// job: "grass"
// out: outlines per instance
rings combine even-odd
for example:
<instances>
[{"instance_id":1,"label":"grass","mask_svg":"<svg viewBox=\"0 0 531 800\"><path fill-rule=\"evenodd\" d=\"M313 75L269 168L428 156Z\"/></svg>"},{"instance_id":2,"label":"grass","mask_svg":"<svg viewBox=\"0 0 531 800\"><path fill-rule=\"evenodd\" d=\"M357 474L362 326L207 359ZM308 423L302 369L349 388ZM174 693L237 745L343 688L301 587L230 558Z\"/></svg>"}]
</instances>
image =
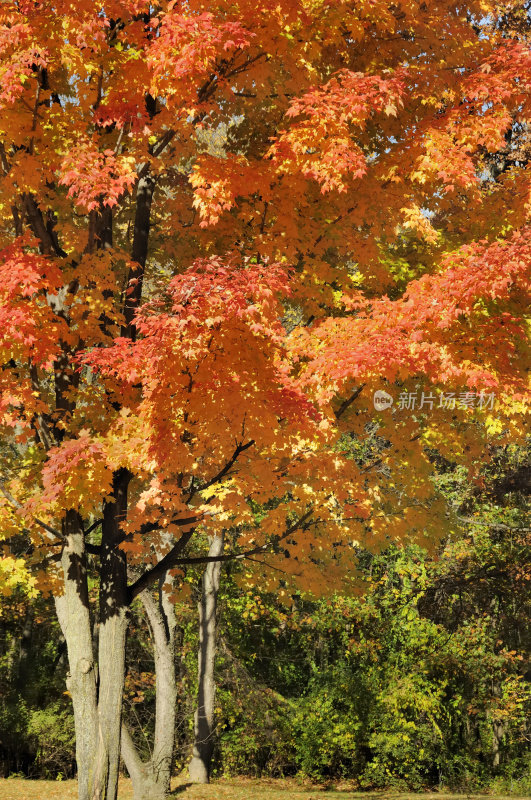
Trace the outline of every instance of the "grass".
<instances>
[{"instance_id":1,"label":"grass","mask_svg":"<svg viewBox=\"0 0 531 800\"><path fill-rule=\"evenodd\" d=\"M175 800L343 800L450 800L481 798L485 800L485 795L433 793L428 792L421 794L401 793L393 791L373 792L355 792L345 789L329 790L317 787L305 787L294 780L271 780L223 779L206 786L191 786L183 782L176 781L172 795ZM14 778L0 780L0 800L77 800L77 787L75 781L48 781ZM133 796L130 781L123 779L120 783L119 800L132 800ZM489 795L487 800L517 800L514 796L508 797L504 795Z\"/></svg>"}]
</instances>

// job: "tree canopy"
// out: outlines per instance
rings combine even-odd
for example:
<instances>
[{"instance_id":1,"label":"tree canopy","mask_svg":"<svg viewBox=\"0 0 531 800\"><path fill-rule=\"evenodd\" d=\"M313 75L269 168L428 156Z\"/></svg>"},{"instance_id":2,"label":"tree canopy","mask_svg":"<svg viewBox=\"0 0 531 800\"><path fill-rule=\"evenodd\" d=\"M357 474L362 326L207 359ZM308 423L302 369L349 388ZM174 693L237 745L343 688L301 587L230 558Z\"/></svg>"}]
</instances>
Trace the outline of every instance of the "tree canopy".
<instances>
[{"instance_id":1,"label":"tree canopy","mask_svg":"<svg viewBox=\"0 0 531 800\"><path fill-rule=\"evenodd\" d=\"M0 12L0 328L1 518L4 537L30 536L27 552L41 588L53 589L70 656L75 717L93 732L78 736L78 761L88 765L79 785L82 798L115 796L123 667L110 659L111 643L125 640L128 608L135 597L180 564L206 557L198 533L231 531L228 557L257 556L271 550L296 580L318 587L318 560L336 560L338 543L424 533L442 519L429 479L435 459L453 454L474 473L487 453L489 435L519 439L529 402L524 315L529 303L530 228L529 137L531 62L526 11L516 2L426 0L396 3L311 0L186 2L19 0L3 3ZM99 678L94 677L86 557L96 558L100 603ZM359 467L351 441L367 440L367 425L379 425L374 465ZM375 410L371 397L376 391L423 397L415 410L411 400Z\"/></svg>"}]
</instances>

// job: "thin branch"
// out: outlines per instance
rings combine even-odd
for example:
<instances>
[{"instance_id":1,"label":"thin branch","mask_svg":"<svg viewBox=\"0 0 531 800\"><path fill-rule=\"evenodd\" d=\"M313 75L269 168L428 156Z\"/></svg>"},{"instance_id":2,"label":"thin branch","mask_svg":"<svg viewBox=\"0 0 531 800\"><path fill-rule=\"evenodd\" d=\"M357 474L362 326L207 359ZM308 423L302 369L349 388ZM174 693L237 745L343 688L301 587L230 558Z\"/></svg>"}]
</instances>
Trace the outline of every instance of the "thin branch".
<instances>
[{"instance_id":1,"label":"thin branch","mask_svg":"<svg viewBox=\"0 0 531 800\"><path fill-rule=\"evenodd\" d=\"M268 201L265 201L264 205L264 209L260 227L260 233L262 234L264 233L267 214L268 209L269 205Z\"/></svg>"},{"instance_id":2,"label":"thin branch","mask_svg":"<svg viewBox=\"0 0 531 800\"><path fill-rule=\"evenodd\" d=\"M160 522L148 522L143 524L137 532L126 534L118 542L130 541L137 535L143 536L163 528ZM200 515L196 515L184 518L175 518L171 520L166 527L166 528L173 524L180 527L185 527L193 525L196 526L202 522L205 518L204 514Z\"/></svg>"},{"instance_id":3,"label":"thin branch","mask_svg":"<svg viewBox=\"0 0 531 800\"><path fill-rule=\"evenodd\" d=\"M11 166L8 162L4 144L3 142L0 142L0 160L5 176L10 172Z\"/></svg>"},{"instance_id":4,"label":"thin branch","mask_svg":"<svg viewBox=\"0 0 531 800\"><path fill-rule=\"evenodd\" d=\"M313 507L288 527L284 533L273 541L250 549L241 553L199 557L180 558L180 555L192 537L195 529L183 534L172 550L155 565L136 580L128 589L128 597L129 605L139 593L150 586L167 571L181 564L204 564L214 562L220 562L245 559L251 556L267 552L273 546L304 526L313 514Z\"/></svg>"},{"instance_id":5,"label":"thin branch","mask_svg":"<svg viewBox=\"0 0 531 800\"><path fill-rule=\"evenodd\" d=\"M30 564L33 569L45 569L49 564L56 563L61 560L62 555L62 551L48 556L43 559L39 562L31 563Z\"/></svg>"},{"instance_id":6,"label":"thin branch","mask_svg":"<svg viewBox=\"0 0 531 800\"><path fill-rule=\"evenodd\" d=\"M114 151L114 155L117 156L119 153L123 138L125 127L124 125L120 130L118 135L117 140Z\"/></svg>"},{"instance_id":7,"label":"thin branch","mask_svg":"<svg viewBox=\"0 0 531 800\"><path fill-rule=\"evenodd\" d=\"M246 556L246 560L251 561L269 569L279 572L286 575L286 571L272 565L267 562L250 556Z\"/></svg>"},{"instance_id":8,"label":"thin branch","mask_svg":"<svg viewBox=\"0 0 531 800\"><path fill-rule=\"evenodd\" d=\"M215 71L203 84L198 90L197 94L199 102L205 102L214 91L219 77L229 78L241 73L254 63L261 58L268 56L265 52L260 54L246 61L241 65L225 73L222 68ZM155 157L160 156L165 149L171 142L177 134L176 129L168 129L159 140L150 147L150 154ZM139 178L144 177L149 172L150 166L148 161L141 168L138 174ZM198 123L204 115L199 113L190 123L194 125Z\"/></svg>"},{"instance_id":9,"label":"thin branch","mask_svg":"<svg viewBox=\"0 0 531 800\"><path fill-rule=\"evenodd\" d=\"M382 458L378 458L373 462L362 469L361 472L365 473L370 471L376 467L381 465L383 463L383 459Z\"/></svg>"},{"instance_id":10,"label":"thin branch","mask_svg":"<svg viewBox=\"0 0 531 800\"><path fill-rule=\"evenodd\" d=\"M32 132L35 132L37 127L37 120L40 115L38 114L39 102L40 100L41 86L39 82L37 86L36 97L33 112L32 126L31 128ZM29 154L33 156L34 148L34 137L32 136L30 140L29 149Z\"/></svg>"},{"instance_id":11,"label":"thin branch","mask_svg":"<svg viewBox=\"0 0 531 800\"><path fill-rule=\"evenodd\" d=\"M328 224L328 228L332 225L336 224L344 219L352 213L357 208L357 204L347 209L344 213L340 214ZM313 247L317 246L321 242L324 237L324 232L318 236L313 244Z\"/></svg>"},{"instance_id":12,"label":"thin branch","mask_svg":"<svg viewBox=\"0 0 531 800\"><path fill-rule=\"evenodd\" d=\"M103 523L103 519L98 519L91 525L89 527L85 532L85 536L89 534Z\"/></svg>"},{"instance_id":13,"label":"thin branch","mask_svg":"<svg viewBox=\"0 0 531 800\"><path fill-rule=\"evenodd\" d=\"M215 562L223 562L236 560L249 559L251 556L268 552L273 546L286 538L299 529L309 527L310 523L308 521L313 513L313 507L301 517L297 521L287 528L285 532L274 540L239 553L230 553L217 556L203 556L178 558L173 561L174 566L183 565L205 564Z\"/></svg>"},{"instance_id":14,"label":"thin branch","mask_svg":"<svg viewBox=\"0 0 531 800\"><path fill-rule=\"evenodd\" d=\"M255 56L247 59L244 63L236 67L232 70L227 72L223 77L228 78L234 77L234 76L246 71L251 65L255 63L262 58L268 60L268 56L266 52L261 52Z\"/></svg>"}]
</instances>

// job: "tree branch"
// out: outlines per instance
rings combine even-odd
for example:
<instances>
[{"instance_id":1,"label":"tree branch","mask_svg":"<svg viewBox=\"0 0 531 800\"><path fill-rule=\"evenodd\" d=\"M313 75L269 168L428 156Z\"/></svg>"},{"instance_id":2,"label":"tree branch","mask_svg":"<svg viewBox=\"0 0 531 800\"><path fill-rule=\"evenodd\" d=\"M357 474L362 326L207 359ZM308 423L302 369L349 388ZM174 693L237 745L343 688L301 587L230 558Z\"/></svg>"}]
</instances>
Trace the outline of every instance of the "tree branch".
<instances>
[{"instance_id":1,"label":"tree branch","mask_svg":"<svg viewBox=\"0 0 531 800\"><path fill-rule=\"evenodd\" d=\"M99 519L92 523L89 527L85 532L85 537L102 524L103 520L104 519Z\"/></svg>"},{"instance_id":2,"label":"tree branch","mask_svg":"<svg viewBox=\"0 0 531 800\"><path fill-rule=\"evenodd\" d=\"M167 571L176 565L178 557L187 545L196 529L194 527L192 530L182 534L182 536L170 551L156 564L140 576L133 584L128 587L128 601L129 605L142 591L150 587L158 578L162 578Z\"/></svg>"},{"instance_id":3,"label":"tree branch","mask_svg":"<svg viewBox=\"0 0 531 800\"><path fill-rule=\"evenodd\" d=\"M335 413L336 420L340 418L357 398L360 394L366 384L362 384L354 390L350 397L343 401L343 402Z\"/></svg>"},{"instance_id":4,"label":"tree branch","mask_svg":"<svg viewBox=\"0 0 531 800\"><path fill-rule=\"evenodd\" d=\"M147 522L142 525L139 530L132 533L125 534L117 540L117 545L123 542L132 541L136 535L143 536L158 530L163 530L163 526L158 522ZM166 528L170 525L175 525L181 527L186 527L192 525L196 526L205 520L205 515L196 515L185 518L175 518L171 520Z\"/></svg>"},{"instance_id":5,"label":"tree branch","mask_svg":"<svg viewBox=\"0 0 531 800\"><path fill-rule=\"evenodd\" d=\"M228 473L237 460L241 453L245 451L255 444L255 440L250 440L244 445L241 443L238 444L232 456L222 469L205 484L195 487L188 497L186 502L189 503L194 495L199 491L203 491L219 481Z\"/></svg>"},{"instance_id":6,"label":"tree branch","mask_svg":"<svg viewBox=\"0 0 531 800\"><path fill-rule=\"evenodd\" d=\"M166 568L171 570L172 566L206 564L216 562L224 562L236 560L248 559L254 555L267 552L272 547L285 539L299 529L308 527L313 523L308 522L313 513L314 509L312 508L290 526L286 530L282 535L275 538L274 540L239 553L230 553L217 556L203 556L179 558L180 557L172 558L172 564Z\"/></svg>"}]
</instances>

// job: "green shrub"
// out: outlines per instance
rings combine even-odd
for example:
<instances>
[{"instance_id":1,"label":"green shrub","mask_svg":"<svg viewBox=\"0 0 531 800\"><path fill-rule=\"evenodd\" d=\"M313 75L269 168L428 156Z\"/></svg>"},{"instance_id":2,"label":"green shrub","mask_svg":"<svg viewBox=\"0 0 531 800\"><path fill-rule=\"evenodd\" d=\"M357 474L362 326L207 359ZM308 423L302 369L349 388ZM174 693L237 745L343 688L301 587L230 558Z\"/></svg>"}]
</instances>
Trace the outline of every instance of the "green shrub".
<instances>
[{"instance_id":1,"label":"green shrub","mask_svg":"<svg viewBox=\"0 0 531 800\"><path fill-rule=\"evenodd\" d=\"M245 775L280 777L294 772L294 743L290 723L290 704L272 690L255 687L246 687L243 697L239 692L231 692L221 689L218 693L218 699L223 708L217 758L217 772L222 771L226 775Z\"/></svg>"},{"instance_id":2,"label":"green shrub","mask_svg":"<svg viewBox=\"0 0 531 800\"><path fill-rule=\"evenodd\" d=\"M350 776L354 773L356 763L359 759L358 733L361 724L353 708L342 708L337 698L324 693L320 696L312 695L300 702L294 715L292 723L296 749L296 763L301 772L312 779L320 780L329 778Z\"/></svg>"},{"instance_id":3,"label":"green shrub","mask_svg":"<svg viewBox=\"0 0 531 800\"><path fill-rule=\"evenodd\" d=\"M59 776L64 777L72 777L75 770L75 738L73 714L70 707L66 707L64 701L57 700L42 710L31 710L29 714L27 734L35 749L35 769L42 778L55 779Z\"/></svg>"}]
</instances>

